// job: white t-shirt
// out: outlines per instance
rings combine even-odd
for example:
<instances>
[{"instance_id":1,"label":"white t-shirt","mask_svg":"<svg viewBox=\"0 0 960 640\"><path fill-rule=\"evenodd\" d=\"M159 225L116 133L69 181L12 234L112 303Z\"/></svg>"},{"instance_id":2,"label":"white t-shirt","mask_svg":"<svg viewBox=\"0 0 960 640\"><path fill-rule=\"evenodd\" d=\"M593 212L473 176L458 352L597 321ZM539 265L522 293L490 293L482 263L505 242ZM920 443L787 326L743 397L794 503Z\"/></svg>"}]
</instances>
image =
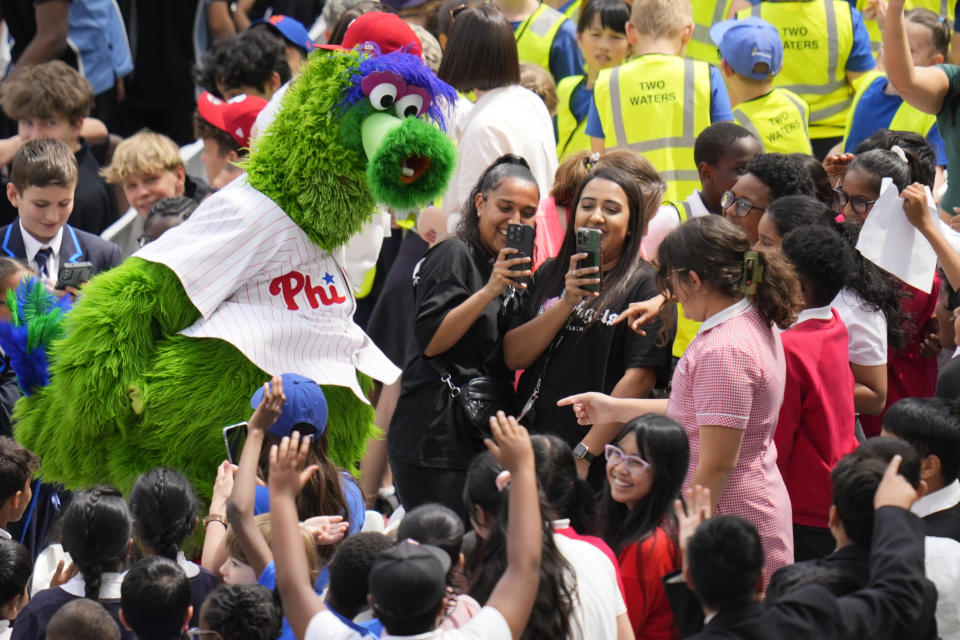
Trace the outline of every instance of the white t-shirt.
<instances>
[{"instance_id":1,"label":"white t-shirt","mask_svg":"<svg viewBox=\"0 0 960 640\"><path fill-rule=\"evenodd\" d=\"M585 541L572 539L561 534L554 534L554 541L559 551L573 568L576 578L575 597L572 615L572 638L587 640L617 640L617 617L625 613L627 609L617 582L616 571L610 559L595 546Z\"/></svg>"},{"instance_id":2,"label":"white t-shirt","mask_svg":"<svg viewBox=\"0 0 960 640\"><path fill-rule=\"evenodd\" d=\"M489 91L480 98L459 125L461 136L458 142L458 159L455 171L443 201L443 211L448 212L459 212L483 172L500 156L510 153L520 156L527 160L540 191L540 198L545 198L553 184L558 163L552 121L543 101L534 93L518 85L511 85Z\"/></svg>"},{"instance_id":3,"label":"white t-shirt","mask_svg":"<svg viewBox=\"0 0 960 640\"><path fill-rule=\"evenodd\" d=\"M415 638L419 640L513 640L508 624L500 612L492 607L483 607L479 613L458 629L437 630L414 636L392 636L385 632L380 637L384 639L397 638ZM331 612L326 609L313 617L309 623L304 636L304 640L363 640L365 636L347 626Z\"/></svg>"},{"instance_id":4,"label":"white t-shirt","mask_svg":"<svg viewBox=\"0 0 960 640\"><path fill-rule=\"evenodd\" d=\"M938 596L935 614L938 634L944 640L960 640L960 542L950 538L925 536L925 576L936 585Z\"/></svg>"},{"instance_id":5,"label":"white t-shirt","mask_svg":"<svg viewBox=\"0 0 960 640\"><path fill-rule=\"evenodd\" d=\"M844 287L830 305L835 309L847 328L849 336L849 361L860 366L879 366L887 363L887 323L882 311L865 309L865 304L857 293Z\"/></svg>"},{"instance_id":6,"label":"white t-shirt","mask_svg":"<svg viewBox=\"0 0 960 640\"><path fill-rule=\"evenodd\" d=\"M667 235L681 224L681 214L673 204L663 204L649 222L646 233L641 242L641 248L646 259L650 260L655 258L660 244ZM700 192L695 190L687 197L686 201L690 206L690 217L695 218L710 214L700 196Z\"/></svg>"}]
</instances>

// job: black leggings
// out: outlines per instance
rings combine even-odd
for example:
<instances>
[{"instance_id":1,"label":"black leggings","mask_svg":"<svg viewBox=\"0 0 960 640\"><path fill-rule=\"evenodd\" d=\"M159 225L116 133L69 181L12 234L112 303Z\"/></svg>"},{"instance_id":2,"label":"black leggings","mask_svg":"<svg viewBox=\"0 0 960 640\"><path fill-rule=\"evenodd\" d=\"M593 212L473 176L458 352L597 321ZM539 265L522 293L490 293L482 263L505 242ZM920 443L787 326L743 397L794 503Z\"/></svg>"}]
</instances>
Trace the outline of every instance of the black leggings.
<instances>
[{"instance_id":1,"label":"black leggings","mask_svg":"<svg viewBox=\"0 0 960 640\"><path fill-rule=\"evenodd\" d=\"M408 464L391 455L390 462L394 482L402 505L407 512L420 505L432 502L442 504L452 509L460 515L469 531L470 527L469 519L462 497L466 479L466 469L449 469L424 467Z\"/></svg>"}]
</instances>

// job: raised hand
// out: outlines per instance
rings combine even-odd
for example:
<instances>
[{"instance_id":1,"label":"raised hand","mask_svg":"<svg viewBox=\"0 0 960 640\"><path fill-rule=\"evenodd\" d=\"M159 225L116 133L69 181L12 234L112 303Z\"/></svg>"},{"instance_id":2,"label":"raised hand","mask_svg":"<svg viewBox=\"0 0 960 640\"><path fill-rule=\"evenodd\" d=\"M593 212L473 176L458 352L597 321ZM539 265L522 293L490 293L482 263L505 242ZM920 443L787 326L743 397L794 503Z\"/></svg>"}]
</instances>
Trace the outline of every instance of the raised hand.
<instances>
[{"instance_id":1,"label":"raised hand","mask_svg":"<svg viewBox=\"0 0 960 640\"><path fill-rule=\"evenodd\" d=\"M525 428L519 424L513 416L508 416L502 411L498 411L495 416L491 416L489 420L493 438L483 440L487 447L504 468L512 473L516 473L524 468L533 469L534 461L534 454L529 434Z\"/></svg>"},{"instance_id":2,"label":"raised hand","mask_svg":"<svg viewBox=\"0 0 960 640\"><path fill-rule=\"evenodd\" d=\"M280 415L286 398L283 392L282 380L280 376L274 376L271 383L264 383L264 393L261 401L248 422L248 430L253 431L266 431L276 422Z\"/></svg>"}]
</instances>

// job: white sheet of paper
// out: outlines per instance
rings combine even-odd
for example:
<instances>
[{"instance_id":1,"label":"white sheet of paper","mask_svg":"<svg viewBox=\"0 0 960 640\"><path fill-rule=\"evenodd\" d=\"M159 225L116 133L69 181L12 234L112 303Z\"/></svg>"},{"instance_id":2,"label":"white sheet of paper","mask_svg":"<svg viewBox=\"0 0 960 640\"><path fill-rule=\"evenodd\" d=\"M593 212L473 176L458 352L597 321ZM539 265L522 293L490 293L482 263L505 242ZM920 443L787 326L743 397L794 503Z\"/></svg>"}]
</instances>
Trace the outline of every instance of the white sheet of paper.
<instances>
[{"instance_id":1,"label":"white sheet of paper","mask_svg":"<svg viewBox=\"0 0 960 640\"><path fill-rule=\"evenodd\" d=\"M909 222L903 209L904 200L899 197L899 191L890 178L883 178L880 195L863 224L856 247L864 257L908 284L924 292L931 292L937 260L935 252L928 242ZM939 217L930 191L926 188L928 214L935 219Z\"/></svg>"}]
</instances>

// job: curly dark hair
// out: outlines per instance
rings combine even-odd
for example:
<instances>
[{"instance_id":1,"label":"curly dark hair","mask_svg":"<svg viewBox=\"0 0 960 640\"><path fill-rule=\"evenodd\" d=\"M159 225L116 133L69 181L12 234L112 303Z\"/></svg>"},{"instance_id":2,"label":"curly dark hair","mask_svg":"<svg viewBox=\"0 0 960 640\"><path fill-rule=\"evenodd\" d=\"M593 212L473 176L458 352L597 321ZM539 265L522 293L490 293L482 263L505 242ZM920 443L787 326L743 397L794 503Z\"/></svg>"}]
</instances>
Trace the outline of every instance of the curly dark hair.
<instances>
[{"instance_id":1,"label":"curly dark hair","mask_svg":"<svg viewBox=\"0 0 960 640\"><path fill-rule=\"evenodd\" d=\"M222 584L210 592L202 607L200 618L208 629L215 631L225 640L271 640L278 637L281 632L282 613L270 590L260 585L234 585Z\"/></svg>"},{"instance_id":2,"label":"curly dark hair","mask_svg":"<svg viewBox=\"0 0 960 640\"><path fill-rule=\"evenodd\" d=\"M810 287L806 302L809 307L823 307L829 305L844 286L855 269L855 261L853 250L842 236L836 231L825 226L810 225L798 227L783 236L782 251L793 265L799 276L805 278Z\"/></svg>"},{"instance_id":3,"label":"curly dark hair","mask_svg":"<svg viewBox=\"0 0 960 640\"><path fill-rule=\"evenodd\" d=\"M233 89L247 86L261 88L267 84L275 71L283 84L291 79L291 70L287 61L283 41L267 29L253 29L241 33L234 37L218 42L204 54L201 64L195 74L198 85L222 98L220 87Z\"/></svg>"},{"instance_id":4,"label":"curly dark hair","mask_svg":"<svg viewBox=\"0 0 960 640\"><path fill-rule=\"evenodd\" d=\"M793 195L802 195L815 196L816 192L814 183L803 161L792 155L777 153L762 153L753 157L746 167L746 172L752 174L770 189L772 199Z\"/></svg>"},{"instance_id":5,"label":"curly dark hair","mask_svg":"<svg viewBox=\"0 0 960 640\"><path fill-rule=\"evenodd\" d=\"M900 348L906 343L906 333L905 329L908 318L902 309L901 302L906 295L898 279L884 271L855 251L854 254L856 267L847 282L847 287L859 296L862 308L868 311L881 311L886 319L888 347L895 350ZM856 246L861 225L851 220L837 226L852 248Z\"/></svg>"}]
</instances>

